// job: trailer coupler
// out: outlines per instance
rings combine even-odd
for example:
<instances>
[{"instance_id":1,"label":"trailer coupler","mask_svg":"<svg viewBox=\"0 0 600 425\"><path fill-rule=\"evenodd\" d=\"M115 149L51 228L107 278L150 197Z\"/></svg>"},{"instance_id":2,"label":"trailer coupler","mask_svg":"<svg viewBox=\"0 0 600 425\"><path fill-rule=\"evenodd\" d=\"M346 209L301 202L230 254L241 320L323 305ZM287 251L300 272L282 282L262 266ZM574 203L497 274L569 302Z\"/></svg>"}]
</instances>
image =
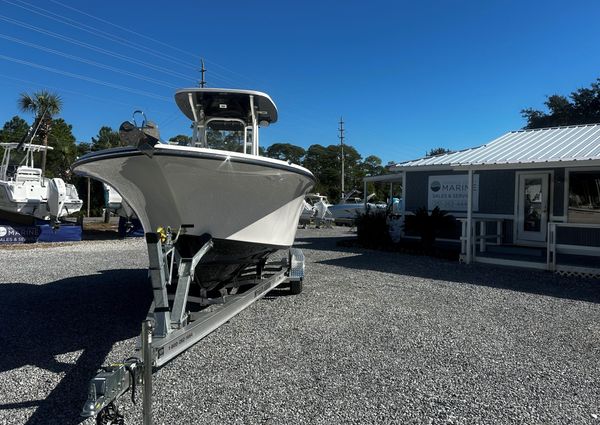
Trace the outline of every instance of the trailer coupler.
<instances>
[{"instance_id":1,"label":"trailer coupler","mask_svg":"<svg viewBox=\"0 0 600 425\"><path fill-rule=\"evenodd\" d=\"M113 403L131 388L132 394L132 400L135 404L135 399L134 401L136 385L142 385L142 361L136 358L132 358L120 363L104 367L98 371L95 377L90 381L87 401L84 404L81 414L82 417L92 417L104 415L115 416L119 415L118 411Z\"/></svg>"},{"instance_id":2,"label":"trailer coupler","mask_svg":"<svg viewBox=\"0 0 600 425\"><path fill-rule=\"evenodd\" d=\"M129 358L123 362L101 368L96 375L90 382L88 396L81 413L81 417L96 417L97 425L124 425L124 417L119 413L116 401L130 389L132 402L135 405L136 386L142 385L143 401L143 421L144 425L152 423L151 412L152 379L153 363L151 344L152 340L153 325L152 321L148 320L142 323L141 341L142 345L142 360L135 357Z\"/></svg>"}]
</instances>

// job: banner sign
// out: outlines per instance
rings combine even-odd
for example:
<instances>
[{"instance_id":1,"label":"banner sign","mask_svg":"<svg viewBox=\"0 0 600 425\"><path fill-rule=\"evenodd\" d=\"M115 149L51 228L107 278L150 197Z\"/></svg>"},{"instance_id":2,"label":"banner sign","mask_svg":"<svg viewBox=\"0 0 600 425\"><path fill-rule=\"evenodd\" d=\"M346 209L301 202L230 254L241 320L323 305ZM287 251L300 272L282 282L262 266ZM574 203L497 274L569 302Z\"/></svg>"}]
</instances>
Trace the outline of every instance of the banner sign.
<instances>
[{"instance_id":1,"label":"banner sign","mask_svg":"<svg viewBox=\"0 0 600 425\"><path fill-rule=\"evenodd\" d=\"M20 226L0 225L0 243L27 243L36 242L40 232L37 226Z\"/></svg>"},{"instance_id":2,"label":"banner sign","mask_svg":"<svg viewBox=\"0 0 600 425\"><path fill-rule=\"evenodd\" d=\"M465 173L458 175L447 175L429 176L428 183L428 209L432 210L436 207L448 211L467 211L468 183L468 177ZM479 175L475 174L473 177L473 207L472 211L478 211L479 193Z\"/></svg>"}]
</instances>

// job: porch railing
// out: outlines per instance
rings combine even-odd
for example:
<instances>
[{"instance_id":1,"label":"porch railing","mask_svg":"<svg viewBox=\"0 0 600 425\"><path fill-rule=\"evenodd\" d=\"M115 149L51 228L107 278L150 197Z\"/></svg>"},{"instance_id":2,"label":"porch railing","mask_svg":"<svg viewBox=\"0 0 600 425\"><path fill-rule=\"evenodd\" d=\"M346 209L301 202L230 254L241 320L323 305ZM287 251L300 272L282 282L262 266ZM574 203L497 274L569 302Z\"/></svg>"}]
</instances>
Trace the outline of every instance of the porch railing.
<instances>
[{"instance_id":1,"label":"porch railing","mask_svg":"<svg viewBox=\"0 0 600 425\"><path fill-rule=\"evenodd\" d=\"M547 255L547 261L548 269L552 271L558 271L570 273L577 273L595 275L600 275L600 262L597 263L599 267L592 267L566 264L562 264L557 261L558 254L566 254L580 256L586 256L600 257L600 246L587 245L568 243L560 243L558 236L558 229L563 228L586 229L586 230L595 229L600 233L600 224L574 223L562 223L550 222L548 226Z\"/></svg>"},{"instance_id":2,"label":"porch railing","mask_svg":"<svg viewBox=\"0 0 600 425\"><path fill-rule=\"evenodd\" d=\"M469 242L472 244L471 253L473 262L476 258L476 249L479 244L479 252L486 252L487 249L487 245L501 245L503 242L503 219L498 219L472 218L472 240ZM461 259L465 262L467 254L467 243L469 243L467 239L467 219L465 218L456 219L461 222L461 235L460 239L461 245ZM495 232L488 233L488 223L496 223Z\"/></svg>"}]
</instances>

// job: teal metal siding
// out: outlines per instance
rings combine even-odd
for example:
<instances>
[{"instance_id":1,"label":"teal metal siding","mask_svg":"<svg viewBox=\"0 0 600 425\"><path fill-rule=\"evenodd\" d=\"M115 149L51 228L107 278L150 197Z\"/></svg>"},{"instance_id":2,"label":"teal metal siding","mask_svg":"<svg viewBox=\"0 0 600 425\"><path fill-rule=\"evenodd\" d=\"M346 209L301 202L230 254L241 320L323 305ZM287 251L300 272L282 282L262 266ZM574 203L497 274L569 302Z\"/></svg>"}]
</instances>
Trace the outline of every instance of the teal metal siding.
<instances>
[{"instance_id":1,"label":"teal metal siding","mask_svg":"<svg viewBox=\"0 0 600 425\"><path fill-rule=\"evenodd\" d=\"M515 170L488 170L474 173L480 175L479 180L480 185L479 192L479 209L478 213L493 214L514 214L515 184Z\"/></svg>"},{"instance_id":2,"label":"teal metal siding","mask_svg":"<svg viewBox=\"0 0 600 425\"><path fill-rule=\"evenodd\" d=\"M557 229L556 242L559 244L575 244L593 247L600 247L600 229L594 228L559 227Z\"/></svg>"},{"instance_id":3,"label":"teal metal siding","mask_svg":"<svg viewBox=\"0 0 600 425\"><path fill-rule=\"evenodd\" d=\"M565 177L565 169L560 168L558 169L554 169L554 188L552 200L553 205L552 212L554 216L564 216L564 209L565 201L564 203Z\"/></svg>"}]
</instances>

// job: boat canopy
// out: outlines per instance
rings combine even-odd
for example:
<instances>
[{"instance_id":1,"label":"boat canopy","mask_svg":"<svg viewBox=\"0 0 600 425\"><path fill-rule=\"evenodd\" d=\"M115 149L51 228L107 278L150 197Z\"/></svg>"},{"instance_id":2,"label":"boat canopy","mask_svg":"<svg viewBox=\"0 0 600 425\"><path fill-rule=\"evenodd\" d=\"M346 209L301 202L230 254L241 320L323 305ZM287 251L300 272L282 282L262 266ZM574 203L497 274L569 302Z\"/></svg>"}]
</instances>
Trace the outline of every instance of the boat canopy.
<instances>
[{"instance_id":1,"label":"boat canopy","mask_svg":"<svg viewBox=\"0 0 600 425\"><path fill-rule=\"evenodd\" d=\"M241 119L248 124L252 124L252 108L254 108L259 125L265 123L271 124L277 121L277 109L271 98L266 94L261 92L248 90L213 88L190 88L178 90L175 95L176 103L183 113L191 120L196 122L202 119L219 118Z\"/></svg>"},{"instance_id":2,"label":"boat canopy","mask_svg":"<svg viewBox=\"0 0 600 425\"><path fill-rule=\"evenodd\" d=\"M192 145L205 148L216 148L209 143L208 130L226 131L241 134L241 147L237 148L218 146L217 149L234 150L255 155L259 155L259 127L265 127L277 121L277 109L271 98L266 94L261 92L248 90L213 88L191 88L177 91L175 95L176 103L184 114L194 122L193 128Z\"/></svg>"}]
</instances>

